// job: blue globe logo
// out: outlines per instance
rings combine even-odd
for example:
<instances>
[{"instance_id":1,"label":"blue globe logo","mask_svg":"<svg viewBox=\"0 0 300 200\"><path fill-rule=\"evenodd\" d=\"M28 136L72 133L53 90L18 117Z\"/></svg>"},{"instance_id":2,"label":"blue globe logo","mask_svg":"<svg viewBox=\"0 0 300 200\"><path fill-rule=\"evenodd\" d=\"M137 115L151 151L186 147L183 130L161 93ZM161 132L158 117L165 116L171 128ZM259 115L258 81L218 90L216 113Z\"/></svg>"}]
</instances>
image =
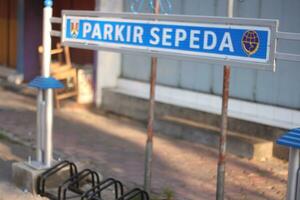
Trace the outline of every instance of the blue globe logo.
<instances>
[{"instance_id":1,"label":"blue globe logo","mask_svg":"<svg viewBox=\"0 0 300 200\"><path fill-rule=\"evenodd\" d=\"M242 43L243 49L248 56L250 56L256 53L259 48L259 37L256 31L251 30L244 32L242 39Z\"/></svg>"}]
</instances>

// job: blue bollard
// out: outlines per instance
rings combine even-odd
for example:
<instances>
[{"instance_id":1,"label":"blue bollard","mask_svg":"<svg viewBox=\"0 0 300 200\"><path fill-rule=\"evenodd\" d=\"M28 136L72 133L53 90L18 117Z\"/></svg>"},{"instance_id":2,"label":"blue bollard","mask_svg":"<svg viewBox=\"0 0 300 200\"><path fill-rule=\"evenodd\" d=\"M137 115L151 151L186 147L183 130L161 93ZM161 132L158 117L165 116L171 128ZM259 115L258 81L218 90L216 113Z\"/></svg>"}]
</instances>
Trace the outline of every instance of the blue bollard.
<instances>
[{"instance_id":1,"label":"blue bollard","mask_svg":"<svg viewBox=\"0 0 300 200\"><path fill-rule=\"evenodd\" d=\"M287 196L286 200L299 200L300 198L300 191L299 187L300 183L299 175L300 165L300 128L295 128L297 129L292 129L287 132L277 140L277 144L289 147L289 162L288 175Z\"/></svg>"},{"instance_id":2,"label":"blue bollard","mask_svg":"<svg viewBox=\"0 0 300 200\"><path fill-rule=\"evenodd\" d=\"M29 163L30 165L31 166L37 169L41 169L49 167L46 161L46 148L47 142L48 140L46 135L47 129L47 116L48 116L46 112L46 91L50 89L57 89L65 87L62 83L52 77L46 77L38 76L28 84L29 87L36 88L38 89L37 102L37 124L36 143L37 141L36 150L36 160Z\"/></svg>"}]
</instances>

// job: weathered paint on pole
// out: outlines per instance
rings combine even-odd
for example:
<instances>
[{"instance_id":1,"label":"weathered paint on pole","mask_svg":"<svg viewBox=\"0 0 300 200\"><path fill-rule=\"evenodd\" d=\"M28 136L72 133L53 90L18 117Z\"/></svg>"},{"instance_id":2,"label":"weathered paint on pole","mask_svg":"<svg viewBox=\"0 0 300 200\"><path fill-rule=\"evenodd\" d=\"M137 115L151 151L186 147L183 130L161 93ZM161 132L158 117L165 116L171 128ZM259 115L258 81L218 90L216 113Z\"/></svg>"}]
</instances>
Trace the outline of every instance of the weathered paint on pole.
<instances>
[{"instance_id":1,"label":"weathered paint on pole","mask_svg":"<svg viewBox=\"0 0 300 200\"><path fill-rule=\"evenodd\" d=\"M221 125L221 133L219 143L219 157L218 162L217 183L217 194L216 199L218 200L222 200L224 199L224 195L225 175L225 171L226 155L227 135L228 115L228 108L229 90L230 70L230 66L226 65L224 67L223 88L222 106Z\"/></svg>"},{"instance_id":2,"label":"weathered paint on pole","mask_svg":"<svg viewBox=\"0 0 300 200\"><path fill-rule=\"evenodd\" d=\"M230 68L229 64L224 66L223 79L223 90L222 103L221 124L221 133L219 143L219 156L218 160L217 177L217 184L216 199L219 200L224 200L225 177L226 153L227 140L228 122L228 110L229 90L230 72ZM227 12L227 16L231 18L233 16L234 0L228 0Z\"/></svg>"},{"instance_id":3,"label":"weathered paint on pole","mask_svg":"<svg viewBox=\"0 0 300 200\"><path fill-rule=\"evenodd\" d=\"M152 167L153 147L153 126L154 122L155 102L155 87L157 75L157 61L158 63L157 57L151 57L151 68L150 87L150 91L149 108L148 115L147 136L146 149L145 158L144 187L145 191L147 191L150 195L151 187ZM159 0L155 0L154 11L155 14L159 14L159 8L160 10L159 4L160 4Z\"/></svg>"},{"instance_id":4,"label":"weathered paint on pole","mask_svg":"<svg viewBox=\"0 0 300 200\"><path fill-rule=\"evenodd\" d=\"M50 33L52 28L51 27L51 22L50 20L52 16L52 9L53 1L51 0L45 0L44 2L43 17L43 59L42 74L45 78L50 76L51 50L51 35ZM43 113L45 117L45 130L46 128L45 133L43 144L45 145L44 148L44 155L43 164L44 164L48 167L52 166L51 165L53 150L52 139L52 135L53 113L53 90L51 89L47 89L45 93L45 106L46 108L44 113Z\"/></svg>"},{"instance_id":5,"label":"weathered paint on pole","mask_svg":"<svg viewBox=\"0 0 300 200\"><path fill-rule=\"evenodd\" d=\"M228 17L232 18L233 16L234 2L234 0L228 0L227 13L227 17Z\"/></svg>"}]
</instances>

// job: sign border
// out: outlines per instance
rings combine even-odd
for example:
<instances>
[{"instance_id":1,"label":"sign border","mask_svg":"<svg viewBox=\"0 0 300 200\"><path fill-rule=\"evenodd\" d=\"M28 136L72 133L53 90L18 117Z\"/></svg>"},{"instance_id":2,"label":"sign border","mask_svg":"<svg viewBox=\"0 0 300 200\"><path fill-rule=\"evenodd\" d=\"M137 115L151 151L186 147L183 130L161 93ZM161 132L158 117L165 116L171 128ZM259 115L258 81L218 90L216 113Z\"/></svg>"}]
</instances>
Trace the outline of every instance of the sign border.
<instances>
[{"instance_id":1,"label":"sign border","mask_svg":"<svg viewBox=\"0 0 300 200\"><path fill-rule=\"evenodd\" d=\"M104 50L128 53L140 54L159 57L168 58L179 60L185 60L200 61L217 64L227 64L235 66L275 71L275 52L277 41L276 35L278 28L278 20L268 19L260 19L238 18L216 17L201 16L181 15L165 15L143 14L121 13L109 13L94 11L68 10L62 10L62 24L61 31L62 29L61 43L64 45L77 48L96 50ZM133 47L131 48L121 44L116 45L107 45L105 44L101 45L89 43L79 44L75 42L66 41L65 37L65 24L67 16L74 17L99 17L107 19L111 18L115 20L125 20L127 19L131 20L150 21L155 21L163 23L169 22L172 23L176 23L184 24L182 23L192 24L196 26L199 24L203 24L211 26L215 25L222 26L222 25L227 26L244 27L246 26L268 28L270 29L269 48L268 57L269 55L269 62L265 63L255 61L251 62L251 61L236 60L225 58L221 58L199 55L189 55L169 50L155 50L155 48L149 49L139 49L139 47Z\"/></svg>"}]
</instances>

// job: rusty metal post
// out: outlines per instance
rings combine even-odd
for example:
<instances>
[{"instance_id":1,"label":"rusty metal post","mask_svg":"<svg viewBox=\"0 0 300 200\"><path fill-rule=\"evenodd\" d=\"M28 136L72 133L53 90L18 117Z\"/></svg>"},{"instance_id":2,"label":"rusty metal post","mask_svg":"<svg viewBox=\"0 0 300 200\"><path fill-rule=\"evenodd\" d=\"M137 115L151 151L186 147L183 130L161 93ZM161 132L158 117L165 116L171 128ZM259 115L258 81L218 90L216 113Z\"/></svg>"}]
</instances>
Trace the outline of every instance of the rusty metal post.
<instances>
[{"instance_id":1,"label":"rusty metal post","mask_svg":"<svg viewBox=\"0 0 300 200\"><path fill-rule=\"evenodd\" d=\"M151 68L150 87L150 91L149 108L148 115L147 136L146 148L145 157L145 162L144 183L144 188L150 195L151 187L152 168L152 164L153 144L153 128L154 120L155 100L155 88L157 73L157 57L151 57ZM155 14L158 14L160 9L159 4L160 4L159 0L155 0L154 11Z\"/></svg>"},{"instance_id":2,"label":"rusty metal post","mask_svg":"<svg viewBox=\"0 0 300 200\"><path fill-rule=\"evenodd\" d=\"M226 139L227 135L228 115L228 108L229 90L230 70L230 66L225 64L224 68L223 87L222 107L221 126L221 132L219 144L219 158L218 162L217 183L217 194L216 199L219 200L223 200L224 198L224 194L225 174L226 152L226 147L227 143Z\"/></svg>"},{"instance_id":3,"label":"rusty metal post","mask_svg":"<svg viewBox=\"0 0 300 200\"><path fill-rule=\"evenodd\" d=\"M228 0L227 5L228 3L227 8L227 17L231 17L229 18L233 17L234 2L234 0Z\"/></svg>"},{"instance_id":4,"label":"rusty metal post","mask_svg":"<svg viewBox=\"0 0 300 200\"><path fill-rule=\"evenodd\" d=\"M150 192L151 184L151 175L152 169L151 171L152 162L153 142L153 128L154 118L155 98L155 87L157 68L157 58L152 56L151 61L151 71L150 90L149 110L148 117L147 136L146 148L146 152L145 157L146 155L145 166L144 189L149 193Z\"/></svg>"},{"instance_id":5,"label":"rusty metal post","mask_svg":"<svg viewBox=\"0 0 300 200\"><path fill-rule=\"evenodd\" d=\"M230 72L230 68L229 64L224 66L223 79L223 90L222 103L221 124L221 133L219 143L219 156L218 160L217 179L216 200L224 200L225 175L226 154L227 138L228 115L228 110L229 90ZM234 0L228 0L227 3L227 16L231 18L233 15L234 4Z\"/></svg>"}]
</instances>

